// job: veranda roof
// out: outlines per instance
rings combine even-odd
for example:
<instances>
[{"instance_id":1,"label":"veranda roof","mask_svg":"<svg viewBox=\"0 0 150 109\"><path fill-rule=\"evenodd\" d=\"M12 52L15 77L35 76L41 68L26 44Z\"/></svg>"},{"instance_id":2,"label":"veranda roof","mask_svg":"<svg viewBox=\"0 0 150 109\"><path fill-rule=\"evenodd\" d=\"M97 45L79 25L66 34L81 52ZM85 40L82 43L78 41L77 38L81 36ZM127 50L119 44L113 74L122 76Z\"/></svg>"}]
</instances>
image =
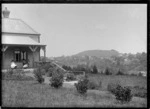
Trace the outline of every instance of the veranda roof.
<instances>
[{"instance_id":1,"label":"veranda roof","mask_svg":"<svg viewBox=\"0 0 150 109\"><path fill-rule=\"evenodd\" d=\"M22 37L23 36L14 36L10 37L3 37L2 40L2 44L13 45L32 45L45 46L46 44L39 43L30 38L31 37L26 36ZM10 36L11 36L11 35L10 34Z\"/></svg>"}]
</instances>

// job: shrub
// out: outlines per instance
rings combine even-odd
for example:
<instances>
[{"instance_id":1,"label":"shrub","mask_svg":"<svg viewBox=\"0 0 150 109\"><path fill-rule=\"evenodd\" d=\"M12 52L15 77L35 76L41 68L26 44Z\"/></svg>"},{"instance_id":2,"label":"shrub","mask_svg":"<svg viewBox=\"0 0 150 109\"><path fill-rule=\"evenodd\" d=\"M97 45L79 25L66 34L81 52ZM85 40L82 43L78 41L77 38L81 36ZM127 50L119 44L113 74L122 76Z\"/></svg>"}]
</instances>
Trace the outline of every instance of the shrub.
<instances>
[{"instance_id":1,"label":"shrub","mask_svg":"<svg viewBox=\"0 0 150 109\"><path fill-rule=\"evenodd\" d=\"M47 71L48 77L52 77L52 75L55 71L57 69L53 68L49 68L48 73Z\"/></svg>"},{"instance_id":2,"label":"shrub","mask_svg":"<svg viewBox=\"0 0 150 109\"><path fill-rule=\"evenodd\" d=\"M77 90L80 94L85 94L87 92L88 88L88 82L89 82L88 78L84 78L78 81L80 82L76 83L75 82L75 86Z\"/></svg>"},{"instance_id":3,"label":"shrub","mask_svg":"<svg viewBox=\"0 0 150 109\"><path fill-rule=\"evenodd\" d=\"M123 72L119 70L117 73L117 75L124 75L124 73Z\"/></svg>"},{"instance_id":4,"label":"shrub","mask_svg":"<svg viewBox=\"0 0 150 109\"><path fill-rule=\"evenodd\" d=\"M2 72L2 79L7 79L11 78L11 77L13 74L13 70L11 69L5 72Z\"/></svg>"},{"instance_id":5,"label":"shrub","mask_svg":"<svg viewBox=\"0 0 150 109\"><path fill-rule=\"evenodd\" d=\"M52 73L52 78L50 79L51 85L52 87L57 88L61 87L63 84L63 74L58 70L54 70L56 71Z\"/></svg>"},{"instance_id":6,"label":"shrub","mask_svg":"<svg viewBox=\"0 0 150 109\"><path fill-rule=\"evenodd\" d=\"M98 72L96 65L94 65L92 69L92 73L95 74L99 73Z\"/></svg>"},{"instance_id":7,"label":"shrub","mask_svg":"<svg viewBox=\"0 0 150 109\"><path fill-rule=\"evenodd\" d=\"M8 73L11 75L13 74L13 70L11 69L7 71L9 72Z\"/></svg>"},{"instance_id":8,"label":"shrub","mask_svg":"<svg viewBox=\"0 0 150 109\"><path fill-rule=\"evenodd\" d=\"M121 85L117 85L117 87L113 90L112 94L114 94L116 98L116 100L122 103L126 103L131 101L132 97L131 90L129 87L122 87Z\"/></svg>"},{"instance_id":9,"label":"shrub","mask_svg":"<svg viewBox=\"0 0 150 109\"><path fill-rule=\"evenodd\" d=\"M116 82L111 82L113 83L109 83L107 86L107 90L112 93L115 93L115 90L119 84L119 81L118 83Z\"/></svg>"},{"instance_id":10,"label":"shrub","mask_svg":"<svg viewBox=\"0 0 150 109\"><path fill-rule=\"evenodd\" d=\"M44 78L42 76L42 72L41 74L42 70L43 69L39 68L35 70L34 73L35 77L39 83L40 83L44 82Z\"/></svg>"},{"instance_id":11,"label":"shrub","mask_svg":"<svg viewBox=\"0 0 150 109\"><path fill-rule=\"evenodd\" d=\"M107 75L111 75L112 74L108 68L106 68L105 73Z\"/></svg>"},{"instance_id":12,"label":"shrub","mask_svg":"<svg viewBox=\"0 0 150 109\"><path fill-rule=\"evenodd\" d=\"M146 98L147 96L147 92L138 92L133 95L137 97Z\"/></svg>"},{"instance_id":13,"label":"shrub","mask_svg":"<svg viewBox=\"0 0 150 109\"><path fill-rule=\"evenodd\" d=\"M19 81L17 80L21 81L30 80L34 80L32 79L34 78L23 75L24 72L20 70L14 70L12 74L12 70L10 74L10 71L6 72L2 72L2 79L7 80L16 80Z\"/></svg>"},{"instance_id":14,"label":"shrub","mask_svg":"<svg viewBox=\"0 0 150 109\"><path fill-rule=\"evenodd\" d=\"M88 84L88 89L98 89L99 87L99 85L92 81L89 81Z\"/></svg>"},{"instance_id":15,"label":"shrub","mask_svg":"<svg viewBox=\"0 0 150 109\"><path fill-rule=\"evenodd\" d=\"M133 96L135 96L145 98L147 97L147 88L138 86L134 86L133 88L132 86L132 90Z\"/></svg>"},{"instance_id":16,"label":"shrub","mask_svg":"<svg viewBox=\"0 0 150 109\"><path fill-rule=\"evenodd\" d=\"M40 68L45 70L45 72L48 72L49 68L53 67L52 66L50 63L46 63L46 64L40 66Z\"/></svg>"},{"instance_id":17,"label":"shrub","mask_svg":"<svg viewBox=\"0 0 150 109\"><path fill-rule=\"evenodd\" d=\"M67 73L66 77L66 81L71 81L76 80L76 78L74 74L72 73Z\"/></svg>"}]
</instances>

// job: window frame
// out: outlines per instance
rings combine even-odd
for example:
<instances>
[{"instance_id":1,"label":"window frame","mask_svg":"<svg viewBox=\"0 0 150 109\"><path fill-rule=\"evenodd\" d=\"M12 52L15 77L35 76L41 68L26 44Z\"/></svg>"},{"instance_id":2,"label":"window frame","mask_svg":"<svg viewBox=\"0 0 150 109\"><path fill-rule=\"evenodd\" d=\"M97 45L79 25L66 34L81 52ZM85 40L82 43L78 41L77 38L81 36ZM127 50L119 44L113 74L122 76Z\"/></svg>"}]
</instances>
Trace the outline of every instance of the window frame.
<instances>
[{"instance_id":1,"label":"window frame","mask_svg":"<svg viewBox=\"0 0 150 109\"><path fill-rule=\"evenodd\" d=\"M27 58L27 51L23 50L16 49L15 51L14 49L14 61L17 62L22 62L23 58L25 60L27 60L28 56Z\"/></svg>"}]
</instances>

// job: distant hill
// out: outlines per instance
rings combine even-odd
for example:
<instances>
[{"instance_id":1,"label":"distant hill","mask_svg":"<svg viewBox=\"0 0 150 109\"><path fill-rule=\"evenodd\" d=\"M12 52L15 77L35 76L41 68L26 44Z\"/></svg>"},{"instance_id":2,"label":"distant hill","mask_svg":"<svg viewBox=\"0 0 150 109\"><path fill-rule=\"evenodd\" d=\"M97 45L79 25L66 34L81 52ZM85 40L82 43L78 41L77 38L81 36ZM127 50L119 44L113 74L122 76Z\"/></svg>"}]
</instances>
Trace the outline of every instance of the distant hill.
<instances>
[{"instance_id":1,"label":"distant hill","mask_svg":"<svg viewBox=\"0 0 150 109\"><path fill-rule=\"evenodd\" d=\"M84 51L79 53L73 56L94 56L100 58L102 57L105 58L113 56L117 56L121 54L117 51L115 50L86 50L88 51Z\"/></svg>"}]
</instances>

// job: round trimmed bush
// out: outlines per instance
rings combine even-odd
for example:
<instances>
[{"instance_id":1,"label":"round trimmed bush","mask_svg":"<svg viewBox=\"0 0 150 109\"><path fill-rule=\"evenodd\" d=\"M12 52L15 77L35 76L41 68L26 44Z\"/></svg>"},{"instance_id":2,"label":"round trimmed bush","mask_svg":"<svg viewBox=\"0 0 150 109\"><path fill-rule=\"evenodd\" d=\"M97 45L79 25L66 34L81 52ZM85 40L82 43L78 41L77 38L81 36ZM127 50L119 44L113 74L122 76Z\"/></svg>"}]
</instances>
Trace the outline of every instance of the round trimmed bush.
<instances>
[{"instance_id":1,"label":"round trimmed bush","mask_svg":"<svg viewBox=\"0 0 150 109\"><path fill-rule=\"evenodd\" d=\"M88 84L89 80L86 78L79 80L79 82L74 84L76 85L75 86L77 90L80 94L85 94L87 92L88 88Z\"/></svg>"},{"instance_id":2,"label":"round trimmed bush","mask_svg":"<svg viewBox=\"0 0 150 109\"><path fill-rule=\"evenodd\" d=\"M63 84L63 75L60 71L56 70L56 71L52 73L52 78L50 80L51 85L50 83L50 85L55 88L58 88L62 86Z\"/></svg>"},{"instance_id":3,"label":"round trimmed bush","mask_svg":"<svg viewBox=\"0 0 150 109\"><path fill-rule=\"evenodd\" d=\"M131 89L128 87L123 87L120 85L118 85L114 91L113 93L115 96L117 101L120 101L122 103L130 102L132 98Z\"/></svg>"}]
</instances>

